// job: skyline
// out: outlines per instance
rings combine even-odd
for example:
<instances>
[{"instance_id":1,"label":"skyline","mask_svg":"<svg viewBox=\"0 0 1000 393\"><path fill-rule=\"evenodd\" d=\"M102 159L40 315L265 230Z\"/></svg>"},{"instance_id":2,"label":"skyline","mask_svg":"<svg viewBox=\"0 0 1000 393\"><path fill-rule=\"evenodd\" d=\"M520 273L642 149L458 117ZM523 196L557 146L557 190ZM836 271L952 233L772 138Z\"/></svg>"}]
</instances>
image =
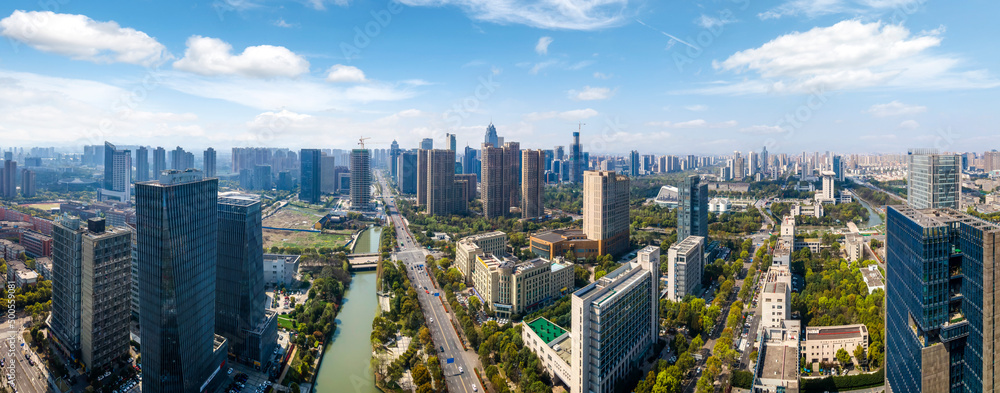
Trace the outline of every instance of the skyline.
<instances>
[{"instance_id":1,"label":"skyline","mask_svg":"<svg viewBox=\"0 0 1000 393\"><path fill-rule=\"evenodd\" d=\"M994 69L1000 55L979 49L977 38L1000 31L985 19L998 5L981 1L964 7L924 0L780 1L761 3L735 0L666 5L625 0L563 1L564 7L526 6L521 1L403 0L398 2L218 0L214 2L55 4L50 13L34 2L17 2L0 11L0 33L8 42L0 47L0 130L8 147L54 146L82 150L82 145L112 141L122 145L181 146L193 150L249 146L353 149L358 134L373 138L365 144L376 149L388 148L392 139L411 147L427 136L442 144L446 133L458 134L458 146L480 147L487 124L495 123L500 136L529 148L568 146L580 122L583 149L594 155L625 154L641 145L640 154L721 154L766 148L775 153L827 150L849 153L901 153L910 147L933 147L949 151L982 151L997 119L988 106L1000 83Z\"/></svg>"}]
</instances>

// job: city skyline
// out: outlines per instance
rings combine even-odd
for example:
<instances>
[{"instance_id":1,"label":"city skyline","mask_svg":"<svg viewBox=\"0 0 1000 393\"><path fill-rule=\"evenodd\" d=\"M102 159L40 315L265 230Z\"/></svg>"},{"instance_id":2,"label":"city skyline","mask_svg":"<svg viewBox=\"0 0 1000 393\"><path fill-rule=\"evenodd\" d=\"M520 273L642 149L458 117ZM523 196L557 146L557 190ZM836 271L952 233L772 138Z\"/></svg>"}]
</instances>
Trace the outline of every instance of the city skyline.
<instances>
[{"instance_id":1,"label":"city skyline","mask_svg":"<svg viewBox=\"0 0 1000 393\"><path fill-rule=\"evenodd\" d=\"M11 43L0 49L3 102L4 132L11 146L35 146L34 135L47 135L46 145L70 148L110 140L120 144L183 146L191 151L237 146L353 148L356 135L370 136L370 148L387 148L396 137L402 146L414 146L425 137L443 145L447 134L455 134L457 146L479 146L484 128L492 121L506 141L532 141L524 149L570 144L569 133L581 128L581 142L591 154L627 154L638 143L655 148L647 153L717 154L737 150L803 151L822 141L829 149L847 153L900 152L899 143L957 151L976 149L993 135L989 103L996 97L995 52L977 50L975 38L998 31L984 19L994 5L982 4L984 13L924 0L802 2L673 4L620 0L531 7L512 0L483 5L465 0L380 2L276 2L219 0L213 3L177 2L166 4L63 4L53 13L36 4L19 4L0 12L0 33ZM183 26L161 22L181 15L191 21ZM838 48L815 60L827 44Z\"/></svg>"}]
</instances>

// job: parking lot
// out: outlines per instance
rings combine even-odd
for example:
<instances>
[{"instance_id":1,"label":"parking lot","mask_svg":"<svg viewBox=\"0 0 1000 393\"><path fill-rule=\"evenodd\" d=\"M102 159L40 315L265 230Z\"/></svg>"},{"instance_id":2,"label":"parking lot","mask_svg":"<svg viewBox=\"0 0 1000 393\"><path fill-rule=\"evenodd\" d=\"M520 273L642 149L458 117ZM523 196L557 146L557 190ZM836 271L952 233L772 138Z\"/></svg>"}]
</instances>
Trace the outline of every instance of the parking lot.
<instances>
[{"instance_id":1,"label":"parking lot","mask_svg":"<svg viewBox=\"0 0 1000 393\"><path fill-rule=\"evenodd\" d=\"M234 370L230 375L227 368L227 379L217 391L217 393L262 393L266 391L268 386L267 383L268 379L266 375L259 371L255 370L251 367L233 362L228 362L226 365ZM240 377L245 375L245 379Z\"/></svg>"}]
</instances>

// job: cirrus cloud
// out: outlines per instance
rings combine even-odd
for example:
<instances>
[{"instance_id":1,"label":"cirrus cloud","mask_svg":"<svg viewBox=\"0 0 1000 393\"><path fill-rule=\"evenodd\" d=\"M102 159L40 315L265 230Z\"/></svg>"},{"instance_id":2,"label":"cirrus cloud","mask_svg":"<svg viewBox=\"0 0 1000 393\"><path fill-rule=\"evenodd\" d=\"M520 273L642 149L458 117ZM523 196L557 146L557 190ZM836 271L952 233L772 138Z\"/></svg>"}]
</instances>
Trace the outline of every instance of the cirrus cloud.
<instances>
[{"instance_id":1,"label":"cirrus cloud","mask_svg":"<svg viewBox=\"0 0 1000 393\"><path fill-rule=\"evenodd\" d=\"M553 37L543 36L538 41L535 47L535 52L541 55L545 55L548 54L548 47L553 41Z\"/></svg>"},{"instance_id":2,"label":"cirrus cloud","mask_svg":"<svg viewBox=\"0 0 1000 393\"><path fill-rule=\"evenodd\" d=\"M615 91L609 88L585 86L581 91L573 90L569 90L568 93L569 98L580 101L603 100L610 98L615 94Z\"/></svg>"},{"instance_id":3,"label":"cirrus cloud","mask_svg":"<svg viewBox=\"0 0 1000 393\"><path fill-rule=\"evenodd\" d=\"M927 108L924 106L904 104L898 101L894 101L884 104L876 104L872 106L867 110L865 112L877 117L883 117L903 115L910 115L924 112Z\"/></svg>"},{"instance_id":4,"label":"cirrus cloud","mask_svg":"<svg viewBox=\"0 0 1000 393\"><path fill-rule=\"evenodd\" d=\"M180 70L206 76L229 75L236 75L253 78L295 77L308 72L309 64L305 58L282 46L263 45L246 47L243 52L237 55L233 54L231 45L217 38L197 36L190 37L187 41L187 48L183 58L173 63L174 68Z\"/></svg>"},{"instance_id":5,"label":"cirrus cloud","mask_svg":"<svg viewBox=\"0 0 1000 393\"><path fill-rule=\"evenodd\" d=\"M596 30L620 25L627 21L626 10L629 0L565 0L551 1L505 0L400 0L401 3L411 6L422 6L435 7L452 6L460 8L473 19L501 24L521 24L533 27L548 29L583 30Z\"/></svg>"}]
</instances>

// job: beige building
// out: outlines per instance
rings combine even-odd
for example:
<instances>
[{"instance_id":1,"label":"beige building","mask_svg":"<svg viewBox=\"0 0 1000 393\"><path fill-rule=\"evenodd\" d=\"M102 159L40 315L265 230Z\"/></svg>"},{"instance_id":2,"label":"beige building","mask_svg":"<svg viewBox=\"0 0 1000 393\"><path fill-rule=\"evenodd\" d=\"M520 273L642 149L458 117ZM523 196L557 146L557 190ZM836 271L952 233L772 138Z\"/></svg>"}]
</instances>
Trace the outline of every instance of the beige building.
<instances>
[{"instance_id":1,"label":"beige building","mask_svg":"<svg viewBox=\"0 0 1000 393\"><path fill-rule=\"evenodd\" d=\"M551 302L572 290L574 278L572 264L538 258L523 263L514 258L491 255L476 255L472 276L475 289L484 302L484 306L494 311L499 317L508 318L515 314L524 314Z\"/></svg>"},{"instance_id":2,"label":"beige building","mask_svg":"<svg viewBox=\"0 0 1000 393\"><path fill-rule=\"evenodd\" d=\"M858 234L852 233L846 235L845 241L844 252L846 259L853 262L863 259L865 238Z\"/></svg>"},{"instance_id":3,"label":"beige building","mask_svg":"<svg viewBox=\"0 0 1000 393\"><path fill-rule=\"evenodd\" d=\"M807 327L801 351L807 362L813 363L820 362L835 362L837 350L844 348L853 358L856 347L861 346L867 352L869 335L866 326L862 324L853 325L818 327Z\"/></svg>"},{"instance_id":4,"label":"beige building","mask_svg":"<svg viewBox=\"0 0 1000 393\"><path fill-rule=\"evenodd\" d=\"M572 382L571 355L571 336L569 332L545 318L538 318L533 321L524 323L522 327L522 340L527 347L536 353L543 367L552 375L556 377L568 386Z\"/></svg>"},{"instance_id":5,"label":"beige building","mask_svg":"<svg viewBox=\"0 0 1000 393\"><path fill-rule=\"evenodd\" d=\"M603 255L607 254L616 255L622 253L629 247L629 208L630 182L628 176L608 171L588 171L584 173L583 190L583 230L587 238L598 241L598 254Z\"/></svg>"},{"instance_id":6,"label":"beige building","mask_svg":"<svg viewBox=\"0 0 1000 393\"><path fill-rule=\"evenodd\" d=\"M508 240L507 235L503 232L495 231L486 233L474 235L462 239L457 242L455 264L457 268L464 276L467 284L472 284L472 273L475 267L476 256L493 255L504 255L506 252L506 247Z\"/></svg>"},{"instance_id":7,"label":"beige building","mask_svg":"<svg viewBox=\"0 0 1000 393\"><path fill-rule=\"evenodd\" d=\"M681 241L672 245L668 250L667 263L669 264L667 298L674 301L681 301L687 294L694 294L695 289L701 285L704 267L704 238L699 236L689 236Z\"/></svg>"},{"instance_id":8,"label":"beige building","mask_svg":"<svg viewBox=\"0 0 1000 393\"><path fill-rule=\"evenodd\" d=\"M545 178L545 155L543 150L529 150L522 151L521 209L522 218L533 218L545 215L543 201Z\"/></svg>"},{"instance_id":9,"label":"beige building","mask_svg":"<svg viewBox=\"0 0 1000 393\"><path fill-rule=\"evenodd\" d=\"M763 278L760 301L760 329L765 330L769 328L780 328L784 322L790 318L791 298L791 275L787 266L772 266Z\"/></svg>"},{"instance_id":10,"label":"beige building","mask_svg":"<svg viewBox=\"0 0 1000 393\"><path fill-rule=\"evenodd\" d=\"M758 354L757 363L754 370L754 391L765 392L774 392L797 393L799 389L799 364L801 324L796 320L787 320L778 326L765 329L761 336L762 344Z\"/></svg>"}]
</instances>

